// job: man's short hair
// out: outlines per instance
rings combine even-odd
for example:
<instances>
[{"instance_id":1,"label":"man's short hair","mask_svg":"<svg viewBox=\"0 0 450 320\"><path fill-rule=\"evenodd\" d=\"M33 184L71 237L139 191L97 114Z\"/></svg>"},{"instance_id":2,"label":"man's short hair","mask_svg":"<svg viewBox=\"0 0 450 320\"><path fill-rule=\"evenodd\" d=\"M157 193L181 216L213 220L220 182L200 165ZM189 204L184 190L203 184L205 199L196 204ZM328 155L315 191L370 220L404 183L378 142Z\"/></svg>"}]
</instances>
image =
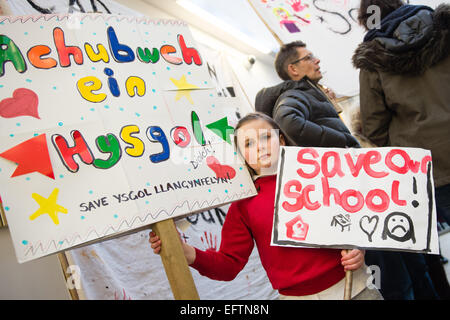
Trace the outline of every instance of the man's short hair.
<instances>
[{"instance_id":1,"label":"man's short hair","mask_svg":"<svg viewBox=\"0 0 450 320\"><path fill-rule=\"evenodd\" d=\"M288 64L289 64L296 59L298 55L297 50L298 47L306 47L305 43L301 41L295 41L281 46L280 50L277 54L275 60L275 68L277 73L281 79L285 80L289 80L291 79L287 71Z\"/></svg>"},{"instance_id":2,"label":"man's short hair","mask_svg":"<svg viewBox=\"0 0 450 320\"><path fill-rule=\"evenodd\" d=\"M380 15L380 20L382 20L390 13L395 10L404 5L403 1L399 0L361 0L360 7L358 13L358 21L361 26L369 30L369 28L367 25L367 20L371 17L373 13L368 13L367 10L369 7L374 5L379 7L381 16Z\"/></svg>"}]
</instances>

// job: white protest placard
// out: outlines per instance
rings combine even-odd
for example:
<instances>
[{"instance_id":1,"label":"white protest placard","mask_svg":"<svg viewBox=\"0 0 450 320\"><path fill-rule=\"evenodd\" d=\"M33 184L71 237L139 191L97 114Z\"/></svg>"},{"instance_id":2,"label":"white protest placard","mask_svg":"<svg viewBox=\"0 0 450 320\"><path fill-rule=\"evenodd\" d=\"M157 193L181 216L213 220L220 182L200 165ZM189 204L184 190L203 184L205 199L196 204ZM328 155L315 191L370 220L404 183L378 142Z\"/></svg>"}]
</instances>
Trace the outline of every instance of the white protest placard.
<instances>
[{"instance_id":1,"label":"white protest placard","mask_svg":"<svg viewBox=\"0 0 450 320\"><path fill-rule=\"evenodd\" d=\"M0 191L19 263L103 238L135 230L155 222L201 211L256 194L252 180L234 149L231 137L233 132L224 103L217 96L206 66L185 23L171 20L151 20L144 17L137 17L93 14L1 17L0 25Z\"/></svg>"},{"instance_id":2,"label":"white protest placard","mask_svg":"<svg viewBox=\"0 0 450 320\"><path fill-rule=\"evenodd\" d=\"M282 147L279 164L272 241L272 245L340 248L355 247L373 249L407 251L438 254L439 252L431 156L430 151L416 148L386 148L358 149Z\"/></svg>"}]
</instances>

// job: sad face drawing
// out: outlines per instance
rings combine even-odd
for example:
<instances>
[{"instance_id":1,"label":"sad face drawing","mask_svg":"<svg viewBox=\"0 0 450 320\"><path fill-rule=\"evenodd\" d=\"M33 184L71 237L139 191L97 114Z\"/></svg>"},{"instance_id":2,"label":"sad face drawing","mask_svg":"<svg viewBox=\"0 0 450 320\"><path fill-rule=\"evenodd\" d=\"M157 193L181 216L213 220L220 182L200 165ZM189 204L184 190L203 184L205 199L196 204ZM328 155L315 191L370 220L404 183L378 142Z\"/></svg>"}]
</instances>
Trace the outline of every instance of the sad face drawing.
<instances>
[{"instance_id":1,"label":"sad face drawing","mask_svg":"<svg viewBox=\"0 0 450 320\"><path fill-rule=\"evenodd\" d=\"M413 223L410 217L404 213L400 212L391 212L386 218L384 224L384 228L382 234L382 239L386 241L387 237L400 242L405 242L411 239L414 244L416 242L415 238L414 229Z\"/></svg>"}]
</instances>

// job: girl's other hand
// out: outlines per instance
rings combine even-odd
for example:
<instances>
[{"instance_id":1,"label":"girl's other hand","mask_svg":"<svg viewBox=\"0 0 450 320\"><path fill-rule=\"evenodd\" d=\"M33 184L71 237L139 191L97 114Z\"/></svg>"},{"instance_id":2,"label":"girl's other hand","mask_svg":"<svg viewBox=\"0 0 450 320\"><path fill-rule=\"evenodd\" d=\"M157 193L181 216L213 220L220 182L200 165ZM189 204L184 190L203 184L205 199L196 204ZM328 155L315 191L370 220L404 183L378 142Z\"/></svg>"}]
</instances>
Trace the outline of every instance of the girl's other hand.
<instances>
[{"instance_id":1,"label":"girl's other hand","mask_svg":"<svg viewBox=\"0 0 450 320\"><path fill-rule=\"evenodd\" d=\"M341 253L342 257L341 259L341 263L344 267L345 272L346 271L353 271L359 269L364 263L364 258L365 252L362 250L356 249L352 249L354 250L342 250Z\"/></svg>"},{"instance_id":2,"label":"girl's other hand","mask_svg":"<svg viewBox=\"0 0 450 320\"><path fill-rule=\"evenodd\" d=\"M190 265L195 262L196 257L196 253L195 248L182 241L181 242L181 237L180 240L182 246L183 252L187 261L188 265ZM149 243L150 243L154 253L156 254L160 254L161 248L161 243L162 243L159 237L160 236L157 236L155 232L151 231L149 234Z\"/></svg>"}]
</instances>

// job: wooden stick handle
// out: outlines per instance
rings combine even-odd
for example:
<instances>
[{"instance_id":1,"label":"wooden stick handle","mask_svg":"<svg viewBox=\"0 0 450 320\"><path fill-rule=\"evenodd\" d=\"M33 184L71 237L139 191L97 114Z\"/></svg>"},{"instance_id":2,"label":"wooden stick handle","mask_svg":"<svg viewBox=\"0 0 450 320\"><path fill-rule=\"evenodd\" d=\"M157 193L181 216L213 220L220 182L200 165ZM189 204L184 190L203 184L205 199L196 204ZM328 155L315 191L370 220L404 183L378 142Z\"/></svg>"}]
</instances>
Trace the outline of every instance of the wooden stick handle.
<instances>
[{"instance_id":1,"label":"wooden stick handle","mask_svg":"<svg viewBox=\"0 0 450 320\"><path fill-rule=\"evenodd\" d=\"M344 296L344 300L351 300L352 292L353 273L353 271L346 271L345 280ZM349 252L349 250L346 251Z\"/></svg>"},{"instance_id":2,"label":"wooden stick handle","mask_svg":"<svg viewBox=\"0 0 450 320\"><path fill-rule=\"evenodd\" d=\"M259 18L263 23L275 39L281 47L283 44L283 42L277 34L269 25L258 11L251 1L249 0L248 1L249 4L255 12Z\"/></svg>"},{"instance_id":3,"label":"wooden stick handle","mask_svg":"<svg viewBox=\"0 0 450 320\"><path fill-rule=\"evenodd\" d=\"M57 256L58 256L65 280L66 280L66 285L67 287L67 282L70 277L70 276L67 272L68 266L69 268L69 263L67 258L64 252L60 252ZM76 288L70 289L68 287L68 290L72 300L80 300L77 290Z\"/></svg>"},{"instance_id":4,"label":"wooden stick handle","mask_svg":"<svg viewBox=\"0 0 450 320\"><path fill-rule=\"evenodd\" d=\"M344 299L345 300L351 300L352 291L353 273L352 271L346 271L345 280Z\"/></svg>"},{"instance_id":5,"label":"wooden stick handle","mask_svg":"<svg viewBox=\"0 0 450 320\"><path fill-rule=\"evenodd\" d=\"M155 223L151 226L152 230L158 235L162 243L160 254L164 268L174 296L175 300L199 300L199 296L191 273L184 254L179 235L175 227L173 219L170 219Z\"/></svg>"}]
</instances>

